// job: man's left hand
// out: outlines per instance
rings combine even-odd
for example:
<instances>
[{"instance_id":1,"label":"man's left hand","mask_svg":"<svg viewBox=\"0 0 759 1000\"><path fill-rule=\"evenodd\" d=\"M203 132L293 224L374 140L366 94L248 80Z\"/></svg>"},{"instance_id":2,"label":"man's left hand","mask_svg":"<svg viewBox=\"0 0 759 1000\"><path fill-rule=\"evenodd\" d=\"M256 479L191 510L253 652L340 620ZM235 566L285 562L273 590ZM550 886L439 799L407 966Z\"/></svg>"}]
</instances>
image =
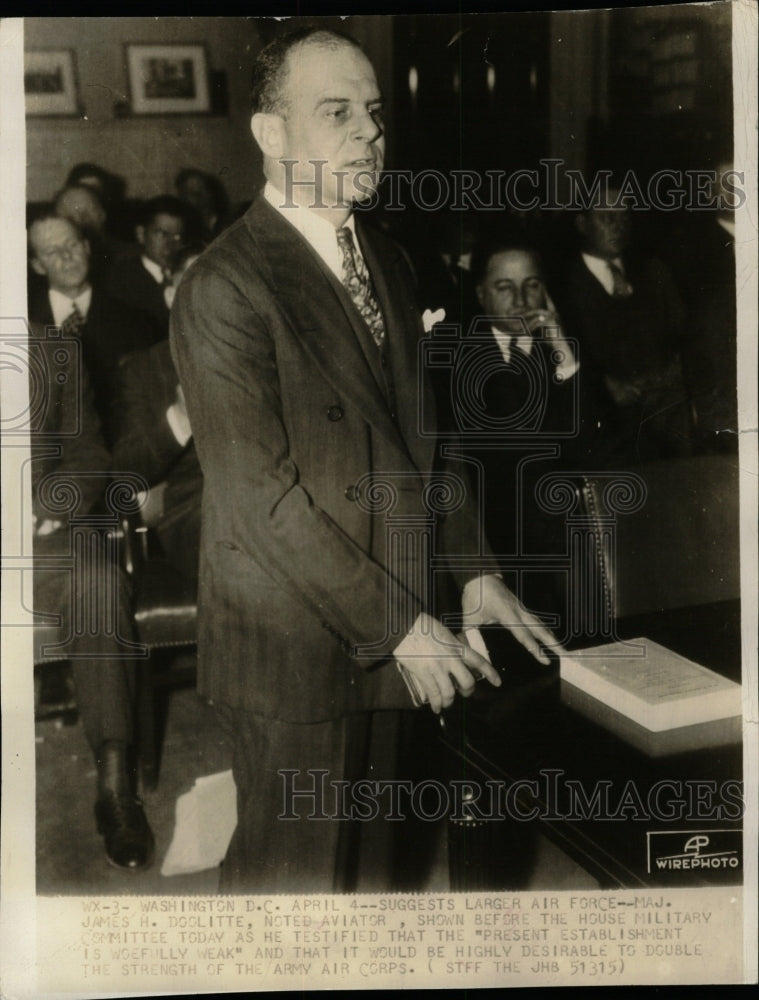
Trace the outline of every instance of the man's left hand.
<instances>
[{"instance_id":1,"label":"man's left hand","mask_svg":"<svg viewBox=\"0 0 759 1000\"><path fill-rule=\"evenodd\" d=\"M463 625L465 629L473 626L498 624L506 627L523 646L541 663L548 665L550 661L542 647L546 647L561 653L561 648L550 631L544 627L536 617L522 607L515 594L506 587L500 578L494 575L485 575L469 581L464 588L462 598Z\"/></svg>"}]
</instances>

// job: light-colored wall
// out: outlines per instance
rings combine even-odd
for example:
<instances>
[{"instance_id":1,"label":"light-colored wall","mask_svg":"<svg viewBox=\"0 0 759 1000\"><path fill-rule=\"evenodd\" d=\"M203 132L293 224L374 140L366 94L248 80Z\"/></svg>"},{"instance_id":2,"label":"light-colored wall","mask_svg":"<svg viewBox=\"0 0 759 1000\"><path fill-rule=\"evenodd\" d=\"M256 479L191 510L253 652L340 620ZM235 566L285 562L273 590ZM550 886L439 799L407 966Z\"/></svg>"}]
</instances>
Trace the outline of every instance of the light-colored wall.
<instances>
[{"instance_id":1,"label":"light-colored wall","mask_svg":"<svg viewBox=\"0 0 759 1000\"><path fill-rule=\"evenodd\" d=\"M62 185L70 168L81 161L97 163L128 180L128 197L147 197L172 190L174 176L180 168L191 165L219 175L234 203L251 199L261 181L260 161L249 131L249 84L251 63L262 43L255 18L172 17L29 18L25 19L25 49L66 48L75 50L80 100L85 118L27 118L27 201L49 200ZM128 83L124 47L126 43L171 43L206 43L211 70L224 70L227 75L229 110L225 116L203 115L114 117L114 103L128 100ZM353 17L343 26L364 45L388 87L392 78L391 17Z\"/></svg>"}]
</instances>

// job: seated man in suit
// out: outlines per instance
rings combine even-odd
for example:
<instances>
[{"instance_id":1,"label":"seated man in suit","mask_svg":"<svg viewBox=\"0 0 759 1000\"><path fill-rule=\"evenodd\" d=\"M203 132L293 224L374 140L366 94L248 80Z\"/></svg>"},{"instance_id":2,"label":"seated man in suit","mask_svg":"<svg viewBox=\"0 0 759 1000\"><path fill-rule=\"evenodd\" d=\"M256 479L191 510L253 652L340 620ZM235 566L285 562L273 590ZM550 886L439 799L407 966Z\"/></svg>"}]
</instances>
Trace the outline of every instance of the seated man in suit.
<instances>
[{"instance_id":1,"label":"seated man in suit","mask_svg":"<svg viewBox=\"0 0 759 1000\"><path fill-rule=\"evenodd\" d=\"M229 222L229 200L224 186L218 177L195 168L184 168L177 175L174 182L178 197L193 209L197 215L202 238L208 243L221 233Z\"/></svg>"},{"instance_id":2,"label":"seated man in suit","mask_svg":"<svg viewBox=\"0 0 759 1000\"><path fill-rule=\"evenodd\" d=\"M96 507L108 478L109 456L102 439L86 367L79 365L79 352L60 337L46 345L44 331L34 324L30 337L30 353L39 355L40 367L50 375L43 386L30 386L30 392L44 393L44 398L31 412L33 547L35 561L34 582L34 612L59 617L71 660L79 712L97 767L97 798L95 808L98 831L104 836L107 859L116 867L130 871L142 870L151 863L154 842L141 802L135 795L135 767L131 755L134 734L135 661L124 657L135 650L128 579L101 551L93 561L61 570L59 562L82 557L82 550L75 545L67 520L75 514L80 520ZM60 498L71 495L79 497L75 510L61 511ZM97 528L87 534L87 553L102 539ZM55 352L55 362L44 364L46 347ZM73 420L77 433L69 431Z\"/></svg>"},{"instance_id":3,"label":"seated man in suit","mask_svg":"<svg viewBox=\"0 0 759 1000\"><path fill-rule=\"evenodd\" d=\"M58 195L55 202L55 210L57 214L72 221L81 231L90 244L91 260L91 271L95 281L106 278L111 269L117 266L124 258L137 255L137 247L110 235L107 230L108 220L105 206L97 192L92 188L82 184L66 186Z\"/></svg>"},{"instance_id":4,"label":"seated man in suit","mask_svg":"<svg viewBox=\"0 0 759 1000\"><path fill-rule=\"evenodd\" d=\"M113 403L114 442L112 459L114 471L124 470L141 474L151 487L162 485L155 526L164 551L171 563L196 587L198 570L202 476L195 449L183 394L170 352L169 342L165 339L146 351L136 352L123 360L119 370L118 384ZM172 293L176 291L186 271L203 250L202 244L189 244L179 255L173 277Z\"/></svg>"},{"instance_id":5,"label":"seated man in suit","mask_svg":"<svg viewBox=\"0 0 759 1000\"><path fill-rule=\"evenodd\" d=\"M557 470L581 470L598 459L594 421L587 418L594 408L588 404L589 386L546 287L541 259L536 251L519 232L502 231L476 247L471 263L480 313L472 321L458 349L450 387L456 430L461 436L479 486L485 533L495 554L503 559L503 569L517 553L557 553L563 550L565 525L541 512L535 493L539 478ZM522 598L542 611L557 603L553 577L545 574L528 581Z\"/></svg>"},{"instance_id":6,"label":"seated man in suit","mask_svg":"<svg viewBox=\"0 0 759 1000\"><path fill-rule=\"evenodd\" d=\"M569 334L578 340L584 368L604 390L603 408L599 410L598 418L615 447L609 461L627 463L688 454L692 451L692 430L690 406L685 387L680 356L685 315L682 304L667 267L656 258L631 252L631 223L628 209L618 203L619 191L611 187L605 200L576 216L576 226L581 249L565 273L559 304Z\"/></svg>"},{"instance_id":7,"label":"seated man in suit","mask_svg":"<svg viewBox=\"0 0 759 1000\"><path fill-rule=\"evenodd\" d=\"M78 337L82 343L83 357L94 389L96 409L108 444L111 439L110 426L111 404L119 361L125 354L149 346L159 339L149 317L113 300L90 276L90 244L74 223L52 212L38 218L29 226L28 237L31 266L36 273L46 278L47 287L44 291L36 290L30 295L29 318L44 327L60 326L66 334Z\"/></svg>"},{"instance_id":8,"label":"seated man in suit","mask_svg":"<svg viewBox=\"0 0 759 1000\"><path fill-rule=\"evenodd\" d=\"M109 274L108 288L113 297L127 305L150 315L160 332L160 340L168 336L170 306L166 294L172 283L172 275L178 255L188 236L189 207L178 199L167 195L157 197L147 202L142 211L140 224L136 228L136 235L141 251L137 258L125 261Z\"/></svg>"},{"instance_id":9,"label":"seated man in suit","mask_svg":"<svg viewBox=\"0 0 759 1000\"><path fill-rule=\"evenodd\" d=\"M198 570L202 476L193 441L183 394L171 356L168 341L161 341L148 350L135 353L124 360L119 372L118 388L114 401L114 421L116 430L112 458L115 475L121 470L140 473L152 486L165 482L156 530L165 553L175 567L196 584Z\"/></svg>"}]
</instances>

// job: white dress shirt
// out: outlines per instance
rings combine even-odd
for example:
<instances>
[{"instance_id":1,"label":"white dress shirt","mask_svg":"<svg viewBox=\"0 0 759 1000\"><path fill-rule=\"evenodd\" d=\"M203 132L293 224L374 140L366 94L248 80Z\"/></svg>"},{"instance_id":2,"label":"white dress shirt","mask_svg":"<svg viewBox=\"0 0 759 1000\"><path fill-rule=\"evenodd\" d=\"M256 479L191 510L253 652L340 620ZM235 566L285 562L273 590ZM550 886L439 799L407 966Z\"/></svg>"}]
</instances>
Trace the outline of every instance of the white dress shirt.
<instances>
[{"instance_id":1,"label":"white dress shirt","mask_svg":"<svg viewBox=\"0 0 759 1000\"><path fill-rule=\"evenodd\" d=\"M155 262L150 259L146 256L142 254L141 261L143 266L160 287L164 285L165 275L163 269ZM170 309L172 304L175 292L175 288L171 285L163 286L163 295L166 306Z\"/></svg>"},{"instance_id":2,"label":"white dress shirt","mask_svg":"<svg viewBox=\"0 0 759 1000\"><path fill-rule=\"evenodd\" d=\"M620 257L613 258L609 261L605 259L582 252L582 258L585 264L588 269L604 288L607 293L612 297L614 290L614 278L611 270L608 264L613 264L618 268L622 275L625 275L625 269L622 261Z\"/></svg>"},{"instance_id":3,"label":"white dress shirt","mask_svg":"<svg viewBox=\"0 0 759 1000\"><path fill-rule=\"evenodd\" d=\"M564 334L556 319L556 308L551 298L547 297L545 309L551 319L546 325L556 328L556 348L561 354L561 359L555 369L556 374L560 376L560 381L566 381L574 376L579 369L579 363L575 358L568 343L564 339ZM535 340L531 334L523 333L517 336L498 330L495 326L491 326L492 333L505 363L510 363L513 347L529 356L532 352Z\"/></svg>"},{"instance_id":4,"label":"white dress shirt","mask_svg":"<svg viewBox=\"0 0 759 1000\"><path fill-rule=\"evenodd\" d=\"M62 326L65 321L71 315L75 303L83 318L86 318L90 308L93 288L89 287L74 299L54 289L49 289L48 296L55 326Z\"/></svg>"},{"instance_id":5,"label":"white dress shirt","mask_svg":"<svg viewBox=\"0 0 759 1000\"><path fill-rule=\"evenodd\" d=\"M511 359L513 346L527 355L531 354L533 347L533 337L528 334L524 334L520 335L515 338L512 334L499 330L492 325L491 329L502 356L505 363L509 363Z\"/></svg>"},{"instance_id":6,"label":"white dress shirt","mask_svg":"<svg viewBox=\"0 0 759 1000\"><path fill-rule=\"evenodd\" d=\"M155 280L157 284L162 285L164 281L164 273L162 267L143 254L141 257L141 263L151 276Z\"/></svg>"},{"instance_id":7,"label":"white dress shirt","mask_svg":"<svg viewBox=\"0 0 759 1000\"><path fill-rule=\"evenodd\" d=\"M337 242L336 229L329 221L317 215L309 209L299 205L283 207L284 195L271 182L267 182L264 189L264 198L274 208L298 231L342 284L342 255ZM343 225L351 230L353 236L354 252L363 258L355 230L355 220L352 213Z\"/></svg>"}]
</instances>

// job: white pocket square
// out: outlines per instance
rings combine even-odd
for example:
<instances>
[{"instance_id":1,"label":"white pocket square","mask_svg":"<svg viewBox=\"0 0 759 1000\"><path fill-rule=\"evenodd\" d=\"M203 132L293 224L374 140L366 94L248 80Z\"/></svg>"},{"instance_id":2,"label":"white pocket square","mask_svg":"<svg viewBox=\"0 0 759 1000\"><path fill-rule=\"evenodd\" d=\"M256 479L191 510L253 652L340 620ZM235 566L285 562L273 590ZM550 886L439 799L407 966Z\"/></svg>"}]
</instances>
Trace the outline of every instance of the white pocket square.
<instances>
[{"instance_id":1,"label":"white pocket square","mask_svg":"<svg viewBox=\"0 0 759 1000\"><path fill-rule=\"evenodd\" d=\"M444 321L446 313L442 307L433 312L429 309L425 309L422 316L423 324L425 333L429 333L434 325L443 321Z\"/></svg>"}]
</instances>

